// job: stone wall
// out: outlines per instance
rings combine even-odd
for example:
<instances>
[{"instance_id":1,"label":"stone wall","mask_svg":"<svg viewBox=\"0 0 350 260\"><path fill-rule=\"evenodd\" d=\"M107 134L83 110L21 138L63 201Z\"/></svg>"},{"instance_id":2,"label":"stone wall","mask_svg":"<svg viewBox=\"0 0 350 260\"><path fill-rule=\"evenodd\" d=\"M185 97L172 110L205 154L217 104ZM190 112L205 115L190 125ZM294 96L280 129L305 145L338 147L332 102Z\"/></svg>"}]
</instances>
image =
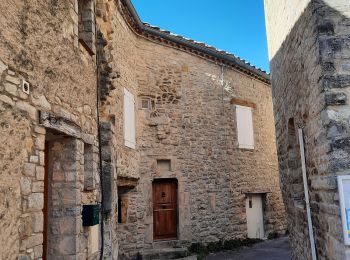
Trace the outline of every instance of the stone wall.
<instances>
[{"instance_id":1,"label":"stone wall","mask_svg":"<svg viewBox=\"0 0 350 260\"><path fill-rule=\"evenodd\" d=\"M89 1L89 6L79 5L77 0L61 1L5 1L0 2L0 125L2 133L0 147L0 164L3 169L0 180L0 226L11 238L0 238L0 259L41 259L44 253L44 231L47 223L49 240L47 251L50 258L72 258L95 259L99 254L98 224L93 227L82 227L81 213L83 204L98 204L104 196L101 218L104 224L104 254L106 259L117 259L120 244L120 258L127 258L156 246L153 239L152 183L154 179L176 178L178 182L179 221L178 245L194 242L206 243L214 241L245 237L247 233L245 210L246 193L264 193L266 234L285 231L284 210L278 185L277 166L270 86L248 74L150 38L133 28L122 2L106 0ZM255 150L237 149L235 106L237 99L253 105ZM123 105L124 88L135 96L136 136L136 149L129 148L124 145ZM100 98L101 157L103 193L101 195L98 171L98 159L97 94ZM118 190L122 200L124 223L117 224ZM156 161L165 160L170 162L168 170ZM142 107L142 101L146 101L148 108Z\"/></svg>"},{"instance_id":2,"label":"stone wall","mask_svg":"<svg viewBox=\"0 0 350 260\"><path fill-rule=\"evenodd\" d=\"M279 184L270 86L251 77L232 69L196 56L139 36L133 30L123 15L119 1L115 7L113 2L101 2L97 11L100 21L107 20L101 28L106 40L105 54L109 69L106 79L108 85L103 93L102 115L104 119L114 118L115 122L117 177L116 184L121 192L123 206L127 204L127 210L122 210L127 222L118 224L117 229L119 248L119 256L123 259L148 250L156 246L153 240L152 180L160 178L174 178L178 180L179 198L179 245L191 242L207 242L237 238L244 238L247 234L245 206L246 193L266 193L265 206L265 226L267 234L271 232L283 233L285 229L284 218L284 209L279 188ZM235 116L235 106L231 101L236 98L254 103L256 107L253 111L255 147L253 151L238 149ZM123 93L125 87L135 96L136 118L136 149L124 147L123 102ZM170 170L157 169L157 160L170 160L171 165ZM149 109L142 109L141 100L149 100Z\"/></svg>"},{"instance_id":3,"label":"stone wall","mask_svg":"<svg viewBox=\"0 0 350 260\"><path fill-rule=\"evenodd\" d=\"M342 230L336 176L348 174L348 157L346 143L348 123L348 108L347 88L349 84L349 71L348 66L350 57L348 52L350 28L349 18L350 4L345 1L310 1L303 12L295 3L290 5L281 12L276 12L275 7L281 5L280 1L266 1L265 3L268 28L272 28L268 36L269 46L275 49L270 52L274 108L279 164L283 195L286 207L288 224L293 251L293 259L311 259L311 251L307 228L307 224L298 136L298 128L303 128L304 135L308 185L311 207L311 211L318 259L350 259L349 250L343 243ZM297 10L298 19L282 30L276 24L282 17L286 17ZM286 35L285 39L275 40L282 35Z\"/></svg>"},{"instance_id":4,"label":"stone wall","mask_svg":"<svg viewBox=\"0 0 350 260\"><path fill-rule=\"evenodd\" d=\"M98 53L99 54L100 74L99 82L100 88L100 96L102 101L101 108L101 121L104 127L102 129L103 138L102 142L103 154L102 159L107 167L105 169L107 175L111 177L107 183L108 187L113 187L110 194L109 201L112 208L109 216L105 221L105 242L106 246L105 255L107 259L111 258L116 259L118 256L119 239L120 235L117 224L119 211L117 213L118 193L118 188L117 176L129 180L136 181L139 177L138 169L139 157L138 151L128 148L124 146L123 108L124 88L128 89L131 93L135 95L137 86L135 71L137 57L136 48L136 36L129 28L119 10L120 2L109 1L105 0L98 0L96 12L97 23L100 31ZM135 235L130 233L130 237ZM137 129L139 129L137 121Z\"/></svg>"},{"instance_id":5,"label":"stone wall","mask_svg":"<svg viewBox=\"0 0 350 260\"><path fill-rule=\"evenodd\" d=\"M0 157L1 172L0 191L0 224L1 228L0 259L41 259L43 252L44 206L45 144L49 133L60 131L80 143L78 168L74 175L73 168L69 169L67 162L61 165L62 174L68 174L69 170L73 176L62 177L68 179L79 178L78 193L75 203L77 207L76 218L81 219L81 204L94 204L100 202L97 168L96 81L96 61L78 41L78 1L0 1L0 94L1 132ZM83 167L84 169L83 142L93 146L93 179L95 183L95 189L84 190ZM78 220L77 229L81 236L75 242L80 247L76 252L81 252L84 258L97 256L91 249L90 228L83 228ZM48 117L56 119L46 124L40 120L39 111L47 113Z\"/></svg>"}]
</instances>

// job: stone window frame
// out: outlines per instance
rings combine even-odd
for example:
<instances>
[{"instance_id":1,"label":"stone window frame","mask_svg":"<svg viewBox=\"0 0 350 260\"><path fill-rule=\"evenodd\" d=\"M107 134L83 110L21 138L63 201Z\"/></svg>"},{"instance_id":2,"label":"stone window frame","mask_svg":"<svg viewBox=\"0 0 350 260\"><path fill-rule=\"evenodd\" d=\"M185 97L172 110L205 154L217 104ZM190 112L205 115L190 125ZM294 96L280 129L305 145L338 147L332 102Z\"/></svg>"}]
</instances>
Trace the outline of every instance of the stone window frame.
<instances>
[{"instance_id":1,"label":"stone window frame","mask_svg":"<svg viewBox=\"0 0 350 260\"><path fill-rule=\"evenodd\" d=\"M157 168L157 172L161 173L164 172L171 172L172 170L172 160L170 159L165 159L161 158L163 159L156 159ZM170 169L164 170L165 169L161 170L158 166L162 165L160 164L164 165L164 163L168 163L168 168Z\"/></svg>"},{"instance_id":2,"label":"stone window frame","mask_svg":"<svg viewBox=\"0 0 350 260\"><path fill-rule=\"evenodd\" d=\"M173 173L178 171L179 169L178 160L176 156L168 155L152 155L153 158L154 156L154 167L156 175L167 176L169 176L166 174L173 174ZM170 161L170 169L169 171L165 171L159 172L157 168L157 163L160 159L161 162L163 160Z\"/></svg>"},{"instance_id":3,"label":"stone window frame","mask_svg":"<svg viewBox=\"0 0 350 260\"><path fill-rule=\"evenodd\" d=\"M128 222L128 217L129 199L128 194L130 191L131 190L127 188L123 188L118 186L118 190L117 209L117 225L129 223Z\"/></svg>"},{"instance_id":4,"label":"stone window frame","mask_svg":"<svg viewBox=\"0 0 350 260\"><path fill-rule=\"evenodd\" d=\"M152 109L151 98L147 97L140 97L139 100L140 100L139 103L139 109L144 110L150 110ZM147 107L144 106L145 103L143 102L147 102Z\"/></svg>"},{"instance_id":5,"label":"stone window frame","mask_svg":"<svg viewBox=\"0 0 350 260\"><path fill-rule=\"evenodd\" d=\"M291 116L288 120L287 125L286 156L287 154L287 164L289 165L288 170L288 174L292 174L293 171L297 171L297 172L301 171L300 147L297 130L296 118ZM295 209L304 210L305 210L305 200L303 191L296 193L292 194L292 198L294 207ZM300 184L299 182L299 185L303 185L302 183Z\"/></svg>"}]
</instances>

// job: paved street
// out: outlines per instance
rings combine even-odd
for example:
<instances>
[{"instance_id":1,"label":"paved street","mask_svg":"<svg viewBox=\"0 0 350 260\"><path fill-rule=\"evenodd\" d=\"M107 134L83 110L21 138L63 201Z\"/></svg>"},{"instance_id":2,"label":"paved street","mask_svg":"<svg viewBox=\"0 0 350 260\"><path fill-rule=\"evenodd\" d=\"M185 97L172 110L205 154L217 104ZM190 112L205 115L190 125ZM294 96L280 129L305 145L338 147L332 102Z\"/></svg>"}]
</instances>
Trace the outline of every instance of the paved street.
<instances>
[{"instance_id":1,"label":"paved street","mask_svg":"<svg viewBox=\"0 0 350 260\"><path fill-rule=\"evenodd\" d=\"M287 260L291 259L290 251L290 247L288 237L283 237L273 240L268 240L257 244L252 247L246 248L236 251L231 251L209 254L206 258L206 260L249 260Z\"/></svg>"}]
</instances>

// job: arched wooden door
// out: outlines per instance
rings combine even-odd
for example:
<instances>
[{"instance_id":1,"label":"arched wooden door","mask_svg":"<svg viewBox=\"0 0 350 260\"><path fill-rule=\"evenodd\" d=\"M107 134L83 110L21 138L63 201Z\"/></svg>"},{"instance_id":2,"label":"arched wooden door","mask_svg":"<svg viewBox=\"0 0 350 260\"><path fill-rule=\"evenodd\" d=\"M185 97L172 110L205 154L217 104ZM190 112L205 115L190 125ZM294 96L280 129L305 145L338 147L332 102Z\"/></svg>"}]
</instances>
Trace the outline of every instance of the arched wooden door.
<instances>
[{"instance_id":1,"label":"arched wooden door","mask_svg":"<svg viewBox=\"0 0 350 260\"><path fill-rule=\"evenodd\" d=\"M177 226L178 220L177 207L177 188L178 184L176 179L161 179L159 180L154 180L153 185L153 232L155 240L168 240L177 238Z\"/></svg>"}]
</instances>

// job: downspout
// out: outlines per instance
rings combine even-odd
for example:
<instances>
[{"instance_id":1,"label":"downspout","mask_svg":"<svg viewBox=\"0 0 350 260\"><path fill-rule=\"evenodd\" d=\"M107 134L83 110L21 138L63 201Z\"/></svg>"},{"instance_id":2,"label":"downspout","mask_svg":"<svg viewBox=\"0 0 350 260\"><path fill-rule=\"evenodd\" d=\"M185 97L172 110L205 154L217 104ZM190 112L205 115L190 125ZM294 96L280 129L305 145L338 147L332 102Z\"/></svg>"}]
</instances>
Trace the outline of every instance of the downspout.
<instances>
[{"instance_id":1,"label":"downspout","mask_svg":"<svg viewBox=\"0 0 350 260\"><path fill-rule=\"evenodd\" d=\"M308 228L310 243L311 248L312 260L316 260L317 259L316 254L315 242L314 238L313 229L310 206L309 195L307 179L306 170L305 155L304 146L303 131L300 127L298 130L300 149L301 160L302 166L302 171L303 179L304 191L306 207L307 215Z\"/></svg>"},{"instance_id":2,"label":"downspout","mask_svg":"<svg viewBox=\"0 0 350 260\"><path fill-rule=\"evenodd\" d=\"M221 100L222 98L221 102L222 100L222 115L224 115L224 90L225 86L224 75L224 66L225 65L221 64L221 83L222 91L221 96L222 94Z\"/></svg>"},{"instance_id":3,"label":"downspout","mask_svg":"<svg viewBox=\"0 0 350 260\"><path fill-rule=\"evenodd\" d=\"M104 251L104 220L103 216L102 207L104 203L103 182L102 173L103 175L102 158L101 138L100 115L100 93L99 88L100 76L99 78L100 72L99 66L100 64L98 46L97 22L96 15L96 6L94 6L95 10L94 11L95 34L96 62L96 102L97 124L98 140L99 162L99 169L100 175L99 173L100 181L101 203L100 210L101 218L100 225L101 241L100 254L100 258L98 259L102 260L103 259Z\"/></svg>"}]
</instances>

